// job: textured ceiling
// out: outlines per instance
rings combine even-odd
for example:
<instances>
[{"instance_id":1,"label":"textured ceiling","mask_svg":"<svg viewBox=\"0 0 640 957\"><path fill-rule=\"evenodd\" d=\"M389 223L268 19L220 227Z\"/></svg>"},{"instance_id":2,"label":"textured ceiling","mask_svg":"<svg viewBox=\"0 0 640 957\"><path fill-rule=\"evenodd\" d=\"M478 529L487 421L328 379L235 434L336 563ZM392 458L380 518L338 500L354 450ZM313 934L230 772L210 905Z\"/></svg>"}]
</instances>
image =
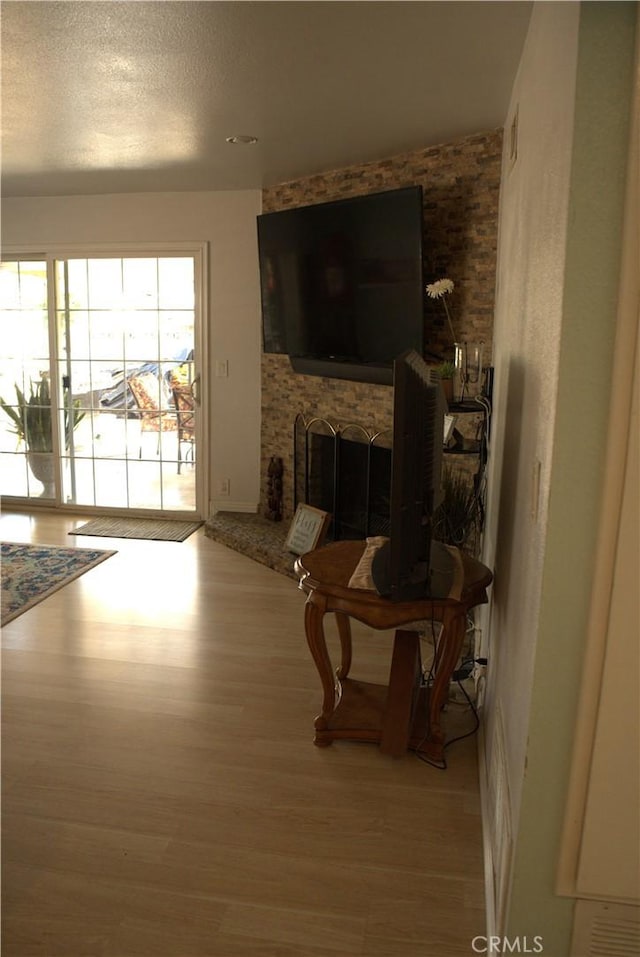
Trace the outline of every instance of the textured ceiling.
<instances>
[{"instance_id":1,"label":"textured ceiling","mask_svg":"<svg viewBox=\"0 0 640 957\"><path fill-rule=\"evenodd\" d=\"M114 2L25 2L2 2L2 190L5 195L53 195L139 191L255 188L451 140L503 125L531 10L531 2ZM253 146L229 146L226 136L251 133L260 140Z\"/></svg>"}]
</instances>

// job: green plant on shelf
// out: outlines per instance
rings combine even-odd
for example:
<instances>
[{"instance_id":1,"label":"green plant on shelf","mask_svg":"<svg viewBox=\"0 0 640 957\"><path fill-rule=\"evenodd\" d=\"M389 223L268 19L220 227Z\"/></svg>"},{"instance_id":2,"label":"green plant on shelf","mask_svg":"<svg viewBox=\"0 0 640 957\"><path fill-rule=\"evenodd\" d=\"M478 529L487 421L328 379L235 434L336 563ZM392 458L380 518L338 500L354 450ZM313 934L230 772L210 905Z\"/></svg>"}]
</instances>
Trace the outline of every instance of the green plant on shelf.
<instances>
[{"instance_id":1,"label":"green plant on shelf","mask_svg":"<svg viewBox=\"0 0 640 957\"><path fill-rule=\"evenodd\" d=\"M441 365L436 368L436 372L440 379L445 380L453 379L456 371L456 368L454 363L450 361L444 361Z\"/></svg>"},{"instance_id":2,"label":"green plant on shelf","mask_svg":"<svg viewBox=\"0 0 640 957\"><path fill-rule=\"evenodd\" d=\"M481 528L481 506L474 485L473 478L463 471L445 466L442 472L442 484L443 498L434 515L433 522L433 536L435 540L457 547L465 551L474 551Z\"/></svg>"}]
</instances>

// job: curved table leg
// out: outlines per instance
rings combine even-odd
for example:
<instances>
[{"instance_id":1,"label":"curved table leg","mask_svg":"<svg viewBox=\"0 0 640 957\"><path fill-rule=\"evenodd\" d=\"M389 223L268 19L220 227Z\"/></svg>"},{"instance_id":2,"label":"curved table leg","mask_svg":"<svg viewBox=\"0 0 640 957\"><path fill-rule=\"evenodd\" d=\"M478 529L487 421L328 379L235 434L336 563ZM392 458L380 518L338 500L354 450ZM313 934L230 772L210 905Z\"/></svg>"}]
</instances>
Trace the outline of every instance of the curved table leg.
<instances>
[{"instance_id":1,"label":"curved table leg","mask_svg":"<svg viewBox=\"0 0 640 957\"><path fill-rule=\"evenodd\" d=\"M341 647L341 663L336 673L339 680L347 677L349 673L352 661L352 650L350 620L346 614L336 611L335 614L339 635Z\"/></svg>"},{"instance_id":2,"label":"curved table leg","mask_svg":"<svg viewBox=\"0 0 640 957\"><path fill-rule=\"evenodd\" d=\"M427 740L420 749L429 755L432 759L440 761L444 759L444 734L441 727L441 712L446 702L450 681L461 651L465 634L466 612L464 608L447 609L443 618L443 628L439 643L435 675L429 698L429 727Z\"/></svg>"},{"instance_id":3,"label":"curved table leg","mask_svg":"<svg viewBox=\"0 0 640 957\"><path fill-rule=\"evenodd\" d=\"M328 727L328 722L336 707L336 699L340 692L340 686L336 684L331 661L327 648L323 625L323 620L326 608L326 601L310 593L305 605L305 632L308 645L322 683L323 693L322 713L316 717L314 724L316 732L314 739L314 743L319 746L326 746L331 744L331 737L326 734Z\"/></svg>"}]
</instances>

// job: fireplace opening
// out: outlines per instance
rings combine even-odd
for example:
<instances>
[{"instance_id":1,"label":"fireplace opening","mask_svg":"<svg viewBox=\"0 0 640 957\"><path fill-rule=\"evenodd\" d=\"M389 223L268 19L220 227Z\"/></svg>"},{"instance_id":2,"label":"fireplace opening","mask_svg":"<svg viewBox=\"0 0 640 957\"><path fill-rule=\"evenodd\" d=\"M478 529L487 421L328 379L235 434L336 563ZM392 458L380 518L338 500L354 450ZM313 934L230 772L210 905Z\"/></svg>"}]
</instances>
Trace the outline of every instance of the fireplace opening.
<instances>
[{"instance_id":1,"label":"fireplace opening","mask_svg":"<svg viewBox=\"0 0 640 957\"><path fill-rule=\"evenodd\" d=\"M391 452L392 430L386 430L373 433L358 425L335 426L326 419L314 418L307 421L300 413L296 418L294 428L294 510L301 502L329 512L331 520L327 536L329 540L358 539L381 535L389 535L389 515L391 472Z\"/></svg>"}]
</instances>

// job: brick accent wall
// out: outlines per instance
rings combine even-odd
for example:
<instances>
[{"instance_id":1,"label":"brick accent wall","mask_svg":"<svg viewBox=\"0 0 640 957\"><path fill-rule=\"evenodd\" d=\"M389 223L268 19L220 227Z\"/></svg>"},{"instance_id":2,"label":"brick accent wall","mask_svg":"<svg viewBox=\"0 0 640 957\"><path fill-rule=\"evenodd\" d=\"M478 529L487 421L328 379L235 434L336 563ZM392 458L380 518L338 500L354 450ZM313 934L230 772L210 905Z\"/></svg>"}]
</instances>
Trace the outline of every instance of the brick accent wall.
<instances>
[{"instance_id":1,"label":"brick accent wall","mask_svg":"<svg viewBox=\"0 0 640 957\"><path fill-rule=\"evenodd\" d=\"M312 204L413 185L422 185L424 208L424 271L426 283L445 277L453 279L456 288L448 300L457 339L484 342L484 363L489 364L491 355L502 138L502 130L495 130L443 145L406 153L392 158L317 175L263 190L263 212ZM374 430L389 428L392 420L392 391L391 387L295 374L286 355L262 355L261 512L265 507L267 469L270 456L281 456L284 463L283 488L285 521L292 516L293 492L292 476L293 422L300 411L308 418L316 415L340 424L355 423ZM425 331L430 350L452 358L451 341L442 304L425 296Z\"/></svg>"}]
</instances>

